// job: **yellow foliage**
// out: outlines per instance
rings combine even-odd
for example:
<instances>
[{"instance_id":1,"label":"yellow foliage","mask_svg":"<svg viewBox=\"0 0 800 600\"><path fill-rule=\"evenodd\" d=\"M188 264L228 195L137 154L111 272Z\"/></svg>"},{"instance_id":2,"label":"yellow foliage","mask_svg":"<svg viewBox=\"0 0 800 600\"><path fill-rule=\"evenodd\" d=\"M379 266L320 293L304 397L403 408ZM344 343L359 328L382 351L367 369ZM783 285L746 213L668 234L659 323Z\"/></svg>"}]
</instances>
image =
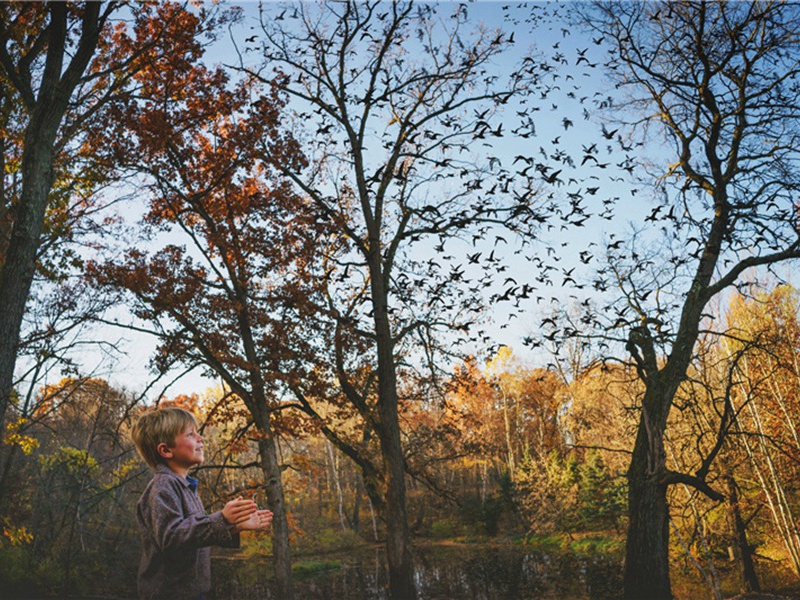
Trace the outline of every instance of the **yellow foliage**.
<instances>
[{"instance_id":1,"label":"yellow foliage","mask_svg":"<svg viewBox=\"0 0 800 600\"><path fill-rule=\"evenodd\" d=\"M131 471L140 468L141 464L138 458L134 458L121 464L120 466L110 473L109 482L104 486L108 489L113 488L122 483Z\"/></svg>"},{"instance_id":2,"label":"yellow foliage","mask_svg":"<svg viewBox=\"0 0 800 600\"><path fill-rule=\"evenodd\" d=\"M20 430L28 420L24 418L21 418L16 421L12 422L7 425L7 433L2 440L4 444L13 446L15 445L20 447L24 454L29 455L39 446L39 442L34 438L20 433Z\"/></svg>"},{"instance_id":3,"label":"yellow foliage","mask_svg":"<svg viewBox=\"0 0 800 600\"><path fill-rule=\"evenodd\" d=\"M7 523L3 523L3 537L7 539L12 546L18 546L31 543L34 538L32 534L28 532L25 526L15 527Z\"/></svg>"},{"instance_id":4,"label":"yellow foliage","mask_svg":"<svg viewBox=\"0 0 800 600\"><path fill-rule=\"evenodd\" d=\"M495 357L488 361L486 368L486 371L491 374L504 372L509 370L509 366L513 364L516 358L513 355L513 348L504 345L499 347Z\"/></svg>"},{"instance_id":5,"label":"yellow foliage","mask_svg":"<svg viewBox=\"0 0 800 600\"><path fill-rule=\"evenodd\" d=\"M99 467L98 462L85 451L67 446L62 446L54 453L44 456L40 456L40 463L44 471L59 471L73 475L78 477L93 474Z\"/></svg>"}]
</instances>

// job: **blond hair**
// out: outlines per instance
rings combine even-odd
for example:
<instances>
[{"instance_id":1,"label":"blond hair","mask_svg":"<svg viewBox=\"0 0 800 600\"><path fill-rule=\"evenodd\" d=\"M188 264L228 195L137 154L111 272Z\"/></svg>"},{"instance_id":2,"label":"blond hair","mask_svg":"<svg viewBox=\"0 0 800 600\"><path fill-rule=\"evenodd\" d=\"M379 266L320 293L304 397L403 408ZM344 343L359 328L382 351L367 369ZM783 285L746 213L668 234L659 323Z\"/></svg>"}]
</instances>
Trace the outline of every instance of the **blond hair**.
<instances>
[{"instance_id":1,"label":"blond hair","mask_svg":"<svg viewBox=\"0 0 800 600\"><path fill-rule=\"evenodd\" d=\"M155 469L158 464L163 464L164 460L158 452L158 447L162 442L172 447L177 436L190 426L197 426L197 421L192 413L184 409L176 407L166 407L147 412L141 415L134 424L131 433L131 437L140 455L150 467Z\"/></svg>"}]
</instances>

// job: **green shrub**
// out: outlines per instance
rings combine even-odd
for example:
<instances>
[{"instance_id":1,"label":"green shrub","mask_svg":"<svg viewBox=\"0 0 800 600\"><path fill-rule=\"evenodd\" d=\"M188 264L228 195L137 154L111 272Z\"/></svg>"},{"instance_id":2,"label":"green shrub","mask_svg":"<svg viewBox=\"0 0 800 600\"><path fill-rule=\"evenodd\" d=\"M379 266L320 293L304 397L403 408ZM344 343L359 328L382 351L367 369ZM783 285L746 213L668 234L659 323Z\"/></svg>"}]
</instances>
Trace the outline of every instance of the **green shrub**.
<instances>
[{"instance_id":1,"label":"green shrub","mask_svg":"<svg viewBox=\"0 0 800 600\"><path fill-rule=\"evenodd\" d=\"M584 461L579 468L578 501L579 505L578 513L584 529L600 529L611 527L617 529L626 509L626 481L621 477L617 477L607 469L599 453L593 450L587 453Z\"/></svg>"},{"instance_id":2,"label":"green shrub","mask_svg":"<svg viewBox=\"0 0 800 600\"><path fill-rule=\"evenodd\" d=\"M302 576L325 571L340 569L342 567L342 563L336 560L332 561L319 561L309 560L292 564L292 570L293 574Z\"/></svg>"},{"instance_id":3,"label":"green shrub","mask_svg":"<svg viewBox=\"0 0 800 600\"><path fill-rule=\"evenodd\" d=\"M449 521L435 521L431 524L430 531L430 537L437 539L442 539L455 538L458 532L456 524Z\"/></svg>"},{"instance_id":4,"label":"green shrub","mask_svg":"<svg viewBox=\"0 0 800 600\"><path fill-rule=\"evenodd\" d=\"M34 570L33 578L42 589L46 590L55 591L61 589L65 580L65 570L54 557L48 556L38 561Z\"/></svg>"},{"instance_id":5,"label":"green shrub","mask_svg":"<svg viewBox=\"0 0 800 600\"><path fill-rule=\"evenodd\" d=\"M0 545L0 582L6 584L17 585L27 580L30 576L29 570L30 560L26 547L15 545L10 545L6 547Z\"/></svg>"},{"instance_id":6,"label":"green shrub","mask_svg":"<svg viewBox=\"0 0 800 600\"><path fill-rule=\"evenodd\" d=\"M493 494L488 494L484 500L473 496L462 500L461 511L461 517L467 527L473 529L478 533L494 536L498 534L500 522L506 507L506 503L501 495Z\"/></svg>"},{"instance_id":7,"label":"green shrub","mask_svg":"<svg viewBox=\"0 0 800 600\"><path fill-rule=\"evenodd\" d=\"M621 555L625 546L624 542L620 539L604 536L591 536L570 542L569 547L572 552L579 555L603 554L604 555Z\"/></svg>"},{"instance_id":8,"label":"green shrub","mask_svg":"<svg viewBox=\"0 0 800 600\"><path fill-rule=\"evenodd\" d=\"M531 535L525 538L523 543L526 548L530 548L532 551L544 554L549 554L558 552L563 549L565 542L565 538L559 534L552 534L548 535Z\"/></svg>"},{"instance_id":9,"label":"green shrub","mask_svg":"<svg viewBox=\"0 0 800 600\"><path fill-rule=\"evenodd\" d=\"M344 530L334 527L326 527L315 531L291 536L292 552L296 555L323 553L363 546L365 542L358 533L350 529ZM268 535L248 536L247 540L243 540L243 552L248 556L272 556L272 538Z\"/></svg>"}]
</instances>

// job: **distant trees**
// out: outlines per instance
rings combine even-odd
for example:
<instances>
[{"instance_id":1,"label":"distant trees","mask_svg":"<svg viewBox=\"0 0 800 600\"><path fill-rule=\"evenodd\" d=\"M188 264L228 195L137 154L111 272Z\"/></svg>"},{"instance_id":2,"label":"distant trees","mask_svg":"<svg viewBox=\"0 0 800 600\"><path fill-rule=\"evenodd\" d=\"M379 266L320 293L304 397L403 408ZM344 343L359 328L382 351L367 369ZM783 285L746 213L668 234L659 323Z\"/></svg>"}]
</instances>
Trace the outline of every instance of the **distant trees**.
<instances>
[{"instance_id":1,"label":"distant trees","mask_svg":"<svg viewBox=\"0 0 800 600\"><path fill-rule=\"evenodd\" d=\"M731 396L732 408L737 411L736 434L730 442L730 453L737 458L732 461L729 495L742 506L750 505L749 511L741 510L741 524L737 525L735 511L731 515L734 527L732 532L737 558L744 563L744 589L749 591L759 587L754 568L747 565L756 549L748 540L747 526L755 512L762 511L761 520L770 520L785 549L795 573L800 573L800 544L795 503L797 488L792 482L796 480L800 456L800 443L798 439L798 413L797 382L800 375L800 332L798 328L798 299L796 290L788 286L780 286L768 292L758 292L752 298L734 297L726 319L731 336L725 343L725 353L742 353L737 370L737 386Z\"/></svg>"},{"instance_id":2,"label":"distant trees","mask_svg":"<svg viewBox=\"0 0 800 600\"><path fill-rule=\"evenodd\" d=\"M635 435L634 404L641 388L631 368L595 366L580 374L569 390L553 372L526 365L504 350L487 364L473 363L457 370L444 391L444 400L405 406L401 417L410 429L404 437L414 514L410 526L419 539L567 534L581 540L586 533L607 537L625 526L626 452ZM750 552L750 590L770 566L757 555L785 553L791 564L795 525L797 446L791 423L796 421L796 403L791 397L796 370L796 292L781 286L769 293L731 299L731 307L718 321L727 335L725 343L705 345L674 402L685 410L672 412L665 447L670 468L692 468L717 442L717 430L710 430L729 403L737 417L708 476L709 483L730 497L725 504L711 502L681 486L673 486L669 497L673 524L681 536L687 568L704 567L710 584L720 588L709 569L728 572L720 562L726 550L742 565ZM0 579L7 590L27 577L37 579L41 591L90 590L111 560L121 574L120 596L133 585L135 556L133 506L148 475L127 439L129 419L138 410L136 397L101 380L68 378L35 391L26 420L14 420L3 445L16 450L0 544ZM385 527L371 505L357 464L340 457L327 437L311 426L300 437L283 422L289 415L274 412L278 432L292 435L281 442L281 464L291 466L282 474L294 553L347 548L385 534ZM161 399L162 404L178 404L194 411L203 425L207 462L197 473L205 502L212 507L235 493L263 495L263 471L259 455L260 440L244 402L224 388L206 394ZM271 553L266 539L247 539L247 551ZM514 441L513 478L509 467L508 438ZM774 384L784 387L783 410L774 393ZM553 435L539 437L542 427Z\"/></svg>"},{"instance_id":3,"label":"distant trees","mask_svg":"<svg viewBox=\"0 0 800 600\"><path fill-rule=\"evenodd\" d=\"M4 566L0 571L3 589L12 594L82 593L87 582L98 577L104 568L118 570L124 579L133 577L133 570L126 566L135 562L135 551L128 550L129 541L135 530L130 490L131 482L145 474L128 438L127 417L134 399L132 395L99 379L64 378L57 383L37 389L30 404L32 411L12 422L12 435L4 438L4 445L13 451L5 455L4 470L13 459L13 469L4 475L6 503L1 517L3 534L0 540L0 552ZM129 585L120 580L108 589L124 593Z\"/></svg>"},{"instance_id":4,"label":"distant trees","mask_svg":"<svg viewBox=\"0 0 800 600\"><path fill-rule=\"evenodd\" d=\"M505 470L512 479L524 463L532 461L543 463L551 452L565 453L560 415L567 403L566 390L554 372L545 369L533 368L518 359L508 347L502 347L492 359L481 370L471 360L453 380L453 390L448 396L448 408L464 418L464 441L482 449L493 457L502 456Z\"/></svg>"},{"instance_id":5,"label":"distant trees","mask_svg":"<svg viewBox=\"0 0 800 600\"><path fill-rule=\"evenodd\" d=\"M663 209L654 210L650 219L662 226L664 234L682 241L670 255L651 255L641 246L611 252L610 258L622 291L616 313L627 329L626 349L644 387L640 418L629 471L629 524L625 570L625 595L629 598L671 598L668 557L669 519L667 487L678 482L692 486L718 500L724 497L705 480L720 446L714 444L692 474L668 469L664 445L672 406L694 360L696 344L706 322L709 302L740 282L749 269L771 265L800 256L796 191L800 183L796 151L800 123L796 101L800 63L797 7L783 2L672 2L597 5L589 24L614 44L610 65L621 90L630 94L626 107L636 115L637 131L651 136L658 131L670 149L669 165L659 179L664 194ZM720 439L731 431L730 413L721 414Z\"/></svg>"},{"instance_id":6,"label":"distant trees","mask_svg":"<svg viewBox=\"0 0 800 600\"><path fill-rule=\"evenodd\" d=\"M471 362L458 369L453 377L444 410L432 412L442 421L449 417L453 424L447 435L458 442L456 454L439 466L440 478L468 521L470 515L479 515L487 533L493 535L500 527L506 531L518 529L529 535L616 529L623 524L626 488L618 456L611 452L609 436L619 436L622 445L627 439L617 431L622 419L609 429L601 419L589 418L580 429L575 423L588 417L577 403L597 404L599 412L612 413L616 398L603 400L608 390L615 385L615 372L592 373L595 384L604 391L594 394L568 389L554 370L536 368L514 357L509 348L502 348L493 359L483 366Z\"/></svg>"}]
</instances>

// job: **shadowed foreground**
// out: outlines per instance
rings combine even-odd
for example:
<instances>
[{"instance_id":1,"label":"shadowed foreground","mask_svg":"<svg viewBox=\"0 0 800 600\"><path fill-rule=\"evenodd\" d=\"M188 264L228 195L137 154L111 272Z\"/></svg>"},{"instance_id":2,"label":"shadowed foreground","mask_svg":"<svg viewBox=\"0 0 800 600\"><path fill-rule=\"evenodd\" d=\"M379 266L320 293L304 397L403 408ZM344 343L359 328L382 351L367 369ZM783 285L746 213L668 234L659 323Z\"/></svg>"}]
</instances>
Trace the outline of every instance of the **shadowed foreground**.
<instances>
[{"instance_id":1,"label":"shadowed foreground","mask_svg":"<svg viewBox=\"0 0 800 600\"><path fill-rule=\"evenodd\" d=\"M621 587L621 566L604 556L585 557L549 555L515 547L436 546L416 549L415 577L420 599L449 598L467 598L475 600L512 599L609 599L618 597ZM388 577L385 554L381 548L370 548L347 555L322 557L321 561L339 562L340 566L310 574L296 576L296 589L299 596L311 600L367 600L388 598L387 591ZM269 579L269 567L266 562L219 558L214 565L214 593L217 600L278 599Z\"/></svg>"}]
</instances>

